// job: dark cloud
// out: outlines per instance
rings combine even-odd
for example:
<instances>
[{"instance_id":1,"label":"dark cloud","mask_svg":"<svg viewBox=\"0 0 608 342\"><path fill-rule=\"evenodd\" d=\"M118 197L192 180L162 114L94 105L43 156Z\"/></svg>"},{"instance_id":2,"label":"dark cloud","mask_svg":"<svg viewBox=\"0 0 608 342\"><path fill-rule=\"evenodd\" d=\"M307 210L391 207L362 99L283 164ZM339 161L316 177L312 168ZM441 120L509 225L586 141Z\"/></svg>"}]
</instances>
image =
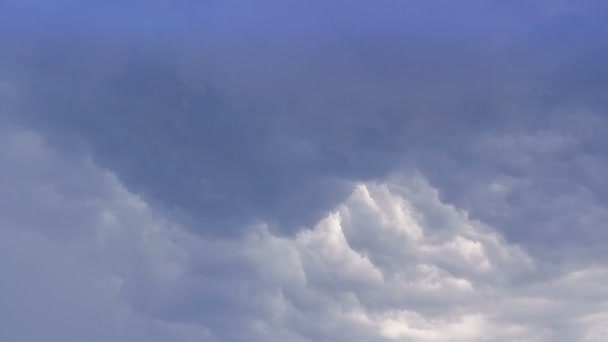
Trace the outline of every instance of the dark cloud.
<instances>
[{"instance_id":1,"label":"dark cloud","mask_svg":"<svg viewBox=\"0 0 608 342\"><path fill-rule=\"evenodd\" d=\"M64 146L86 146L100 163L113 169L132 188L167 207L209 222L209 231L232 230L227 227L253 219L274 221L296 227L313 222L348 193L350 181L382 177L404 161L412 167L419 168L418 153L448 154L458 161L465 138L489 127L526 125L540 115L529 113L547 98L533 93L545 84L536 79L542 59L557 48L548 42L537 48L534 41L554 32L553 27L569 18L566 14L543 18L541 7L536 9L468 2L459 6L438 1L423 5L396 3L380 7L361 2L320 4L293 2L260 4L203 2L197 5L167 2L92 5L89 9L69 1L53 4L30 3L34 11L15 14L23 23L11 20L4 24L3 40L8 47L2 55L8 78L19 87L23 102L18 121L39 128Z\"/></svg>"},{"instance_id":2,"label":"dark cloud","mask_svg":"<svg viewBox=\"0 0 608 342\"><path fill-rule=\"evenodd\" d=\"M0 234L1 292L9 294L3 314L12 329L0 329L0 339L29 341L40 338L25 327L27 315L39 323L40 334L63 340L86 340L92 330L99 340L218 341L398 340L435 341L527 338L532 341L602 340L606 301L605 284L606 194L605 54L605 5L599 2L543 1L387 2L382 6L361 1L297 2L154 1L94 2L29 0L1 2L0 13ZM70 331L66 325L73 319L84 328ZM15 298L34 297L21 305Z\"/></svg>"}]
</instances>

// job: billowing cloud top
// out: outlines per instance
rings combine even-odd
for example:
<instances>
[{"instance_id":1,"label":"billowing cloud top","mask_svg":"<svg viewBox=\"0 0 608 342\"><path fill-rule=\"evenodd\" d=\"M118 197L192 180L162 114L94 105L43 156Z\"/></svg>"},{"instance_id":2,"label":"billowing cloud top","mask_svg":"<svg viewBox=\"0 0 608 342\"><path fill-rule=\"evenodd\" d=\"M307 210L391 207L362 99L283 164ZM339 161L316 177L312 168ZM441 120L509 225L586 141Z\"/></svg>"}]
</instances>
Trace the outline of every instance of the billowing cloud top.
<instances>
[{"instance_id":1,"label":"billowing cloud top","mask_svg":"<svg viewBox=\"0 0 608 342\"><path fill-rule=\"evenodd\" d=\"M384 2L216 1L71 1L7 1L0 4L0 341L603 341L608 333L608 261L607 157L606 84L604 3L599 2L397 1Z\"/></svg>"}]
</instances>

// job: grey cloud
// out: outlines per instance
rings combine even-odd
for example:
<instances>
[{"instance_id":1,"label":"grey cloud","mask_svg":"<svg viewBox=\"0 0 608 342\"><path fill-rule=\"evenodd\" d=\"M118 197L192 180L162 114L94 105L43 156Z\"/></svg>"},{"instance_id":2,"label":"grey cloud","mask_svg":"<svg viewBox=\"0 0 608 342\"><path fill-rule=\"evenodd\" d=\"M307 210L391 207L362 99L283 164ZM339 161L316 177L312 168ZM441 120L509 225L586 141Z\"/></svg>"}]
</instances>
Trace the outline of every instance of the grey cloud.
<instances>
[{"instance_id":1,"label":"grey cloud","mask_svg":"<svg viewBox=\"0 0 608 342\"><path fill-rule=\"evenodd\" d=\"M198 341L207 339L208 331L203 327L181 323L164 322L139 315L120 297L121 276L142 281L154 279L148 286L142 287L142 294L149 295L172 267L173 251L169 240L148 235L156 229L154 219L138 215L144 205L136 196L128 194L112 176L84 160L65 158L47 147L39 135L28 131L5 130L1 138L0 159L3 166L0 182L2 193L0 200L0 264L1 320L0 339L8 341L34 341L44 339L70 341L144 341ZM116 228L125 239L110 240Z\"/></svg>"},{"instance_id":2,"label":"grey cloud","mask_svg":"<svg viewBox=\"0 0 608 342\"><path fill-rule=\"evenodd\" d=\"M121 6L91 2L88 9L72 0L43 2L38 0L0 3L0 233L2 320L10 326L0 338L29 341L44 335L64 340L139 340L245 340L249 341L386 340L601 340L605 330L606 292L596 284L605 284L606 156L604 13L606 5L595 1L530 2L393 2L382 7L361 2L270 2L260 5L248 2L130 1Z\"/></svg>"},{"instance_id":3,"label":"grey cloud","mask_svg":"<svg viewBox=\"0 0 608 342\"><path fill-rule=\"evenodd\" d=\"M60 155L32 131L15 131L2 135L0 161L13 169L0 177L4 202L14 188L24 190L19 202L30 209L30 216L9 207L1 206L2 302L2 336L10 340L33 341L42 336L65 340L168 341L276 341L357 340L374 341L526 340L539 341L601 340L606 302L604 265L563 264L555 274L538 273L547 263L529 256L523 248L508 243L491 227L470 219L465 211L441 202L437 191L420 176L401 175L375 183L360 183L351 195L318 223L292 236L276 235L264 225L253 226L239 237L200 237L149 206L143 199L125 189L113 174L86 160ZM72 218L61 227L54 217Z\"/></svg>"},{"instance_id":4,"label":"grey cloud","mask_svg":"<svg viewBox=\"0 0 608 342\"><path fill-rule=\"evenodd\" d=\"M299 227L313 223L347 195L353 181L380 178L400 167L421 169L432 174L435 162L466 164L467 146L483 130L499 127L526 130L545 120L550 101L573 102L578 95L564 96L578 56L598 56L601 52L560 48L552 37L573 17L585 24L576 31L593 45L597 25L589 8L564 10L545 17L542 5L486 5L473 1L457 5L440 1L427 4L372 6L362 2L317 4L290 2L261 5L207 2L191 7L184 2L125 5L120 16L115 5L91 5L100 10L97 15L68 1L60 15L53 17L40 10L37 24L25 28L13 19L5 22L2 39L7 48L2 56L5 78L15 85L20 105L13 120L37 129L66 149L86 149L100 163L115 171L130 188L144 194L147 199L199 221L208 222L206 233L230 232L252 220L275 222L275 227ZM186 11L201 16L195 20L178 20ZM24 13L5 11L27 21ZM566 42L576 42L576 36L565 36ZM48 14L63 8L50 6ZM588 105L600 104L593 98Z\"/></svg>"},{"instance_id":5,"label":"grey cloud","mask_svg":"<svg viewBox=\"0 0 608 342\"><path fill-rule=\"evenodd\" d=\"M551 113L542 127L515 132L503 129L491 130L470 140L465 148L468 164L447 158L433 161L435 168L428 168L424 174L439 185L444 199L468 210L472 216L497 227L509 240L525 244L531 252L555 262L567 261L572 258L592 260L603 259L602 245L607 212L604 205L606 198L606 184L599 175L606 166L606 154L600 146L605 145L606 122L601 114L569 108L564 108Z\"/></svg>"}]
</instances>

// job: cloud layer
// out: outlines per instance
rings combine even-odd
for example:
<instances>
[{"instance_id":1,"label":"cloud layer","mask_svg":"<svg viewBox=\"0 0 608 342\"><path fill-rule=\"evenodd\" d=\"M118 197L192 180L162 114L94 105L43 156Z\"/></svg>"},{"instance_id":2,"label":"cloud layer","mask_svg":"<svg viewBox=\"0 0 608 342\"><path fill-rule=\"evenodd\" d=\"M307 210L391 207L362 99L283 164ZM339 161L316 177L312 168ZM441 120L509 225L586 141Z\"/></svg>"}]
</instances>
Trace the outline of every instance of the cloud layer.
<instances>
[{"instance_id":1,"label":"cloud layer","mask_svg":"<svg viewBox=\"0 0 608 342\"><path fill-rule=\"evenodd\" d=\"M66 157L48 146L36 132L12 129L1 136L0 161L7 167L0 177L2 191L0 221L1 246L2 340L31 341L39 339L141 341L279 341L346 340L383 341L515 341L601 341L605 325L607 268L600 265L565 267L549 274L540 271L545 262L533 258L519 247L506 242L493 228L468 217L467 212L441 202L437 191L420 176L404 175L357 185L350 196L316 224L292 236L275 235L264 225L249 227L242 237L197 237L162 214L156 213L142 198L127 191L113 174L98 167L88 159Z\"/></svg>"},{"instance_id":2,"label":"cloud layer","mask_svg":"<svg viewBox=\"0 0 608 342\"><path fill-rule=\"evenodd\" d=\"M603 341L607 331L608 215L606 88L606 3L598 1L394 1L381 3L360 1L146 1L0 0L0 341L16 341Z\"/></svg>"},{"instance_id":3,"label":"cloud layer","mask_svg":"<svg viewBox=\"0 0 608 342\"><path fill-rule=\"evenodd\" d=\"M390 2L381 7L363 2L301 3L293 0L252 5L248 2L130 1L119 4L93 2L86 7L75 1L4 2L1 38L6 48L1 56L2 80L14 87L13 120L34 129L64 148L85 150L101 165L112 170L131 189L145 196L147 200L185 212L184 216L214 227L198 233L233 234L254 219L295 231L320 219L328 210L346 198L353 183L381 178L398 169L420 169L429 179L438 167L473 164L476 173L480 159L495 153L493 149L476 154L481 135L535 131L559 111L581 110L595 113L605 105L602 95L605 51L599 47L603 39L602 4L594 1L575 6L569 1L549 4L545 1L503 3L475 1ZM434 180L446 194L450 189L450 175L440 175ZM458 184L467 188L468 179Z\"/></svg>"}]
</instances>

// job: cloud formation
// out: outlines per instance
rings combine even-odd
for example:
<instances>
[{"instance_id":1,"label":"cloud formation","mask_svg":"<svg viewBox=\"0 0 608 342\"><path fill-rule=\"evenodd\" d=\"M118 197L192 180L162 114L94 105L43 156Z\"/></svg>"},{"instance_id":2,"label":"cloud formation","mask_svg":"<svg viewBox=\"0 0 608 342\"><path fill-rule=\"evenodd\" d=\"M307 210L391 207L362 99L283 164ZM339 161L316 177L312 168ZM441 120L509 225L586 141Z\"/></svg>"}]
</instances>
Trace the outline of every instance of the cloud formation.
<instances>
[{"instance_id":1,"label":"cloud formation","mask_svg":"<svg viewBox=\"0 0 608 342\"><path fill-rule=\"evenodd\" d=\"M0 177L2 192L0 217L2 316L1 338L13 341L34 341L43 337L71 341L151 341L312 341L319 340L410 341L513 340L540 341L600 341L605 327L606 290L601 284L605 283L608 271L603 265L564 267L549 275L538 270L546 264L529 256L521 247L507 243L493 228L470 218L466 212L440 201L437 191L419 175L400 175L379 182L359 183L347 199L316 224L292 236L275 235L264 225L250 226L241 237L199 237L186 230L166 215L154 211L142 198L126 190L111 172L98 168L90 159L66 157L52 148L35 132L14 129L2 135L0 161L7 167Z\"/></svg>"},{"instance_id":2,"label":"cloud formation","mask_svg":"<svg viewBox=\"0 0 608 342\"><path fill-rule=\"evenodd\" d=\"M381 4L361 1L144 1L0 0L0 340L19 341L461 341L602 341L606 331L608 214L606 95L605 1L585 1L394 1Z\"/></svg>"},{"instance_id":3,"label":"cloud formation","mask_svg":"<svg viewBox=\"0 0 608 342\"><path fill-rule=\"evenodd\" d=\"M27 127L32 127L64 148L87 150L99 164L112 170L129 188L145 196L147 200L185 212L184 216L215 227L199 234L232 234L253 219L295 229L313 224L347 196L353 183L381 178L403 168L422 169L425 176L433 171L432 160L462 166L480 134L492 134L499 129L530 130L544 122L553 110L574 107L602 108L604 96L596 96L602 87L597 60L602 60L606 51L596 48L603 22L593 14L601 12L598 1L579 6L547 4L543 1L503 4L475 1L392 2L382 7L360 2L301 3L297 1L273 1L264 3L204 1L194 5L191 1L102 3L94 2L85 7L75 1L4 3L1 38L7 48L1 56L2 75L16 91L14 120ZM450 181L444 175L436 183ZM561 35L564 24L570 33Z\"/></svg>"}]
</instances>

